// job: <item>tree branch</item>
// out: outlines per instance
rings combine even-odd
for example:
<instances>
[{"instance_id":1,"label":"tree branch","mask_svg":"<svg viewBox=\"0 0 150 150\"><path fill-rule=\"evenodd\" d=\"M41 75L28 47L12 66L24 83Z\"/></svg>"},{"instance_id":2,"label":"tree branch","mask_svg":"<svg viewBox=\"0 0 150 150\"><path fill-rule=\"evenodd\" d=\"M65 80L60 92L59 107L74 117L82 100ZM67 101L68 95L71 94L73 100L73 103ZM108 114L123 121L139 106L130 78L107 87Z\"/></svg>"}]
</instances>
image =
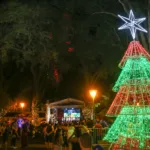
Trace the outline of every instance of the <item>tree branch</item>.
<instances>
[{"instance_id":1,"label":"tree branch","mask_svg":"<svg viewBox=\"0 0 150 150\"><path fill-rule=\"evenodd\" d=\"M123 1L122 3L122 0L118 0L118 1L122 6L125 12L128 14L128 10L125 5Z\"/></svg>"},{"instance_id":2,"label":"tree branch","mask_svg":"<svg viewBox=\"0 0 150 150\"><path fill-rule=\"evenodd\" d=\"M113 14L115 13L107 12L96 12L92 13L92 15L99 14L103 14L110 15L116 18L118 18L117 15Z\"/></svg>"}]
</instances>

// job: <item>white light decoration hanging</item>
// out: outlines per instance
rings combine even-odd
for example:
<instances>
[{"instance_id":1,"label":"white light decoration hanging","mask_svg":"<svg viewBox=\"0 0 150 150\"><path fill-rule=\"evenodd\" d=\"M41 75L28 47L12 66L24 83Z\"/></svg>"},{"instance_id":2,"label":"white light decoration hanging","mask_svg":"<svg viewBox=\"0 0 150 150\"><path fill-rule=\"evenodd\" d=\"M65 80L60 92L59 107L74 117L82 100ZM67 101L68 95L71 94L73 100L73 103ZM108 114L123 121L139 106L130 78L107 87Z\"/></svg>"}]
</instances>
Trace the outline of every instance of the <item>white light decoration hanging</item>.
<instances>
[{"instance_id":1,"label":"white light decoration hanging","mask_svg":"<svg viewBox=\"0 0 150 150\"><path fill-rule=\"evenodd\" d=\"M143 18L135 19L134 15L132 10L130 10L129 18L128 18L118 15L118 17L122 19L125 23L125 24L118 28L120 30L125 29L129 29L133 38L134 40L136 36L136 30L143 31L141 32L146 32L147 34L147 32L140 24L147 18Z\"/></svg>"}]
</instances>

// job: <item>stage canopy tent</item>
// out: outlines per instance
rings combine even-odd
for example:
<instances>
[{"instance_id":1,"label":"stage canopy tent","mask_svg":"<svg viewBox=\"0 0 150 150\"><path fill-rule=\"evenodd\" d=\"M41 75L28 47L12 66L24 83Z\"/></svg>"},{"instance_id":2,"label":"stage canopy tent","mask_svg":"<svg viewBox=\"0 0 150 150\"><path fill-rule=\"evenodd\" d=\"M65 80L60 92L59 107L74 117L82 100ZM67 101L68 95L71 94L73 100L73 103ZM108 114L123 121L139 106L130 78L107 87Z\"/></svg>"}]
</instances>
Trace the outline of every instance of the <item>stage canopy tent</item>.
<instances>
[{"instance_id":1,"label":"stage canopy tent","mask_svg":"<svg viewBox=\"0 0 150 150\"><path fill-rule=\"evenodd\" d=\"M80 100L77 100L72 98L68 98L66 99L60 100L56 102L48 103L47 104L46 119L48 123L51 119L52 122L56 122L54 121L57 116L57 109L62 108L60 109L71 108L83 108L84 106L84 102ZM54 110L52 115L50 110L53 109Z\"/></svg>"},{"instance_id":2,"label":"stage canopy tent","mask_svg":"<svg viewBox=\"0 0 150 150\"><path fill-rule=\"evenodd\" d=\"M49 103L47 104L49 108L53 109L54 108L82 108L84 106L84 102L80 100L78 100L71 98L66 98L68 99L64 99L56 102Z\"/></svg>"}]
</instances>

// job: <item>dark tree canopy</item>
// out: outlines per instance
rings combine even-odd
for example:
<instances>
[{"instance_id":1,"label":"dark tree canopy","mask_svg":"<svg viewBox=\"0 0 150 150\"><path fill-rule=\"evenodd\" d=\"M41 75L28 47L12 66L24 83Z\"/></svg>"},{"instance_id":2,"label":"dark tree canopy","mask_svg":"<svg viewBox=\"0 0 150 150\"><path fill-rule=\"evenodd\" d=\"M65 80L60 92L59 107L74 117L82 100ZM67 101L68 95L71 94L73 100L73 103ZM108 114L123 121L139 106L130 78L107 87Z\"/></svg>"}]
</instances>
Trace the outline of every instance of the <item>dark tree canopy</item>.
<instances>
[{"instance_id":1,"label":"dark tree canopy","mask_svg":"<svg viewBox=\"0 0 150 150\"><path fill-rule=\"evenodd\" d=\"M19 96L23 96L27 98L31 101L35 96L38 101L44 102L48 99L53 101L64 98L71 97L77 98L89 101L88 90L92 87L99 89L99 95L96 100L101 100L102 104L101 107L108 107L112 98L113 94L111 91L112 86L120 71L117 67L118 64L131 39L131 37L128 30L120 32L116 29L121 25L121 21L118 19L117 14L121 14L127 16L130 8L133 8L137 17L139 17L147 15L148 8L147 7L149 1L145 0L140 1L136 0L118 0L114 1L106 0L38 0L32 0L28 1L24 0L14 0L12 1L1 1L0 6L0 93L1 99L6 102L14 99ZM138 38L141 39L142 43L148 48L150 39L144 35L139 34ZM102 101L103 94L110 98L108 99L110 100ZM142 26L147 27L146 21ZM55 76L59 78L57 82Z\"/></svg>"}]
</instances>

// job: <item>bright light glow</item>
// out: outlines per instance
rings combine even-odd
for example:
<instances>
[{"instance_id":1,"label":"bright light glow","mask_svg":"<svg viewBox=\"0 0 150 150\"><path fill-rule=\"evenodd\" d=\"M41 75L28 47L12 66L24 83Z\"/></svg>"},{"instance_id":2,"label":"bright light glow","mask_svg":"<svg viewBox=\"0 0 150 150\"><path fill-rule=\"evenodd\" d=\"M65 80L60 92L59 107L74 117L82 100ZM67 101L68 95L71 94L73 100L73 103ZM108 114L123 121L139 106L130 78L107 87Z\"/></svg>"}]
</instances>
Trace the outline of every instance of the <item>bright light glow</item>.
<instances>
[{"instance_id":1,"label":"bright light glow","mask_svg":"<svg viewBox=\"0 0 150 150\"><path fill-rule=\"evenodd\" d=\"M135 19L134 15L132 10L130 10L129 18L128 18L118 15L125 23L125 24L118 28L120 30L125 29L129 29L133 38L134 40L136 36L136 30L142 31L147 33L147 32L140 24L147 18L143 18Z\"/></svg>"},{"instance_id":2,"label":"bright light glow","mask_svg":"<svg viewBox=\"0 0 150 150\"><path fill-rule=\"evenodd\" d=\"M50 119L51 115L50 112L50 108L51 107L47 106L46 119L47 123L49 123L49 122L51 118Z\"/></svg>"},{"instance_id":3,"label":"bright light glow","mask_svg":"<svg viewBox=\"0 0 150 150\"><path fill-rule=\"evenodd\" d=\"M137 106L135 107L129 106L123 108L120 114L115 121L109 130L104 138L104 140L106 140L110 142L118 145L118 149L120 148L133 149L142 148L149 149L149 142L148 142L150 138L150 129L149 131L150 125L150 115L146 115L146 114L141 115L145 108ZM127 113L128 114L128 112L131 112L135 114L129 115L121 115ZM146 110L150 112L150 106L148 106Z\"/></svg>"},{"instance_id":4,"label":"bright light glow","mask_svg":"<svg viewBox=\"0 0 150 150\"><path fill-rule=\"evenodd\" d=\"M96 96L97 92L97 90L91 90L89 91L92 98L94 100Z\"/></svg>"},{"instance_id":5,"label":"bright light glow","mask_svg":"<svg viewBox=\"0 0 150 150\"><path fill-rule=\"evenodd\" d=\"M20 106L23 108L25 105L25 103L20 103Z\"/></svg>"}]
</instances>

